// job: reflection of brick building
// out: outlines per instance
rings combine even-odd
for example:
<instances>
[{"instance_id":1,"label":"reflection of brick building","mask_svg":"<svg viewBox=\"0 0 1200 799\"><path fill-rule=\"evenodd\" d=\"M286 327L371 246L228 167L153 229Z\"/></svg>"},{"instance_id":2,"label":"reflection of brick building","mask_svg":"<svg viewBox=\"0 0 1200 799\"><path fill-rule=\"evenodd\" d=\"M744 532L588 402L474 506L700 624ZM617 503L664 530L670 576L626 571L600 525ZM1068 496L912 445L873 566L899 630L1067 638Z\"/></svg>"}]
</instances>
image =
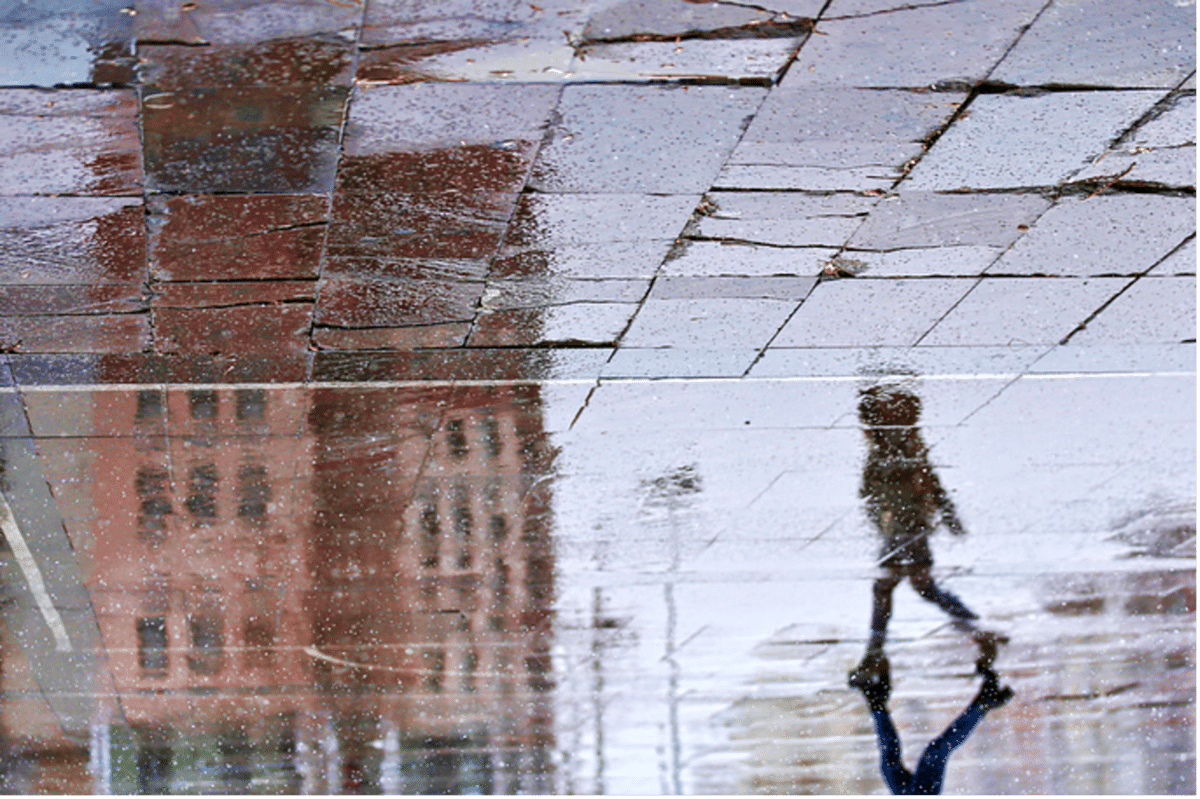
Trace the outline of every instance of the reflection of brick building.
<instances>
[{"instance_id":1,"label":"reflection of brick building","mask_svg":"<svg viewBox=\"0 0 1200 799\"><path fill-rule=\"evenodd\" d=\"M115 718L104 730L112 760L101 780L116 790L316 791L501 792L549 790L552 571L548 494L539 478L549 466L536 387L412 389L177 389L103 394L94 410L98 417L132 420L133 436L99 439L90 469L96 545L88 581L128 731Z\"/></svg>"}]
</instances>

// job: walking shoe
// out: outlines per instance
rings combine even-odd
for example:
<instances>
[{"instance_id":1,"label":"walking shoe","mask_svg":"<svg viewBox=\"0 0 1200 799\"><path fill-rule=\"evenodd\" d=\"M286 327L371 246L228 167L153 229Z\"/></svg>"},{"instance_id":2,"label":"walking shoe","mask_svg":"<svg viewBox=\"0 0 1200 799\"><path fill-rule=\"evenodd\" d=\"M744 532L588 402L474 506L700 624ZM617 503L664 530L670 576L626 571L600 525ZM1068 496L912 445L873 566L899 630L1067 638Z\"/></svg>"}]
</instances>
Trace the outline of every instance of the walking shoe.
<instances>
[{"instance_id":1,"label":"walking shoe","mask_svg":"<svg viewBox=\"0 0 1200 799\"><path fill-rule=\"evenodd\" d=\"M890 664L886 657L868 655L854 670L849 673L848 680L849 685L860 690L863 694L871 710L884 710L890 695Z\"/></svg>"},{"instance_id":2,"label":"walking shoe","mask_svg":"<svg viewBox=\"0 0 1200 799\"><path fill-rule=\"evenodd\" d=\"M1003 706L1014 696L1014 692L1007 686L1000 688L998 675L990 669L983 670L984 682L972 703L987 710L995 709Z\"/></svg>"},{"instance_id":3,"label":"walking shoe","mask_svg":"<svg viewBox=\"0 0 1200 799\"><path fill-rule=\"evenodd\" d=\"M1009 638L1002 634L990 631L978 631L973 634L973 638L980 650L980 656L976 662L976 672L984 676L994 663L996 659L998 646L1009 643Z\"/></svg>"}]
</instances>

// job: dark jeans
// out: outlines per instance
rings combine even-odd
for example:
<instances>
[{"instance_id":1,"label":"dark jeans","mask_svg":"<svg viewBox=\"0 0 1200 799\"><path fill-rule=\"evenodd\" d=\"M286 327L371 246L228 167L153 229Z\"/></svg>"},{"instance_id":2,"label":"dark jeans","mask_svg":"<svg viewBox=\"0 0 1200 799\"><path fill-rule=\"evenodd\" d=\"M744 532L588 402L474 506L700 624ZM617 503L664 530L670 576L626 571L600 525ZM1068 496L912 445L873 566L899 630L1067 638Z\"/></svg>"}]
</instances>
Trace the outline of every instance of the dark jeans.
<instances>
[{"instance_id":1,"label":"dark jeans","mask_svg":"<svg viewBox=\"0 0 1200 799\"><path fill-rule=\"evenodd\" d=\"M898 795L927 795L940 794L947 762L952 752L964 742L987 713L987 709L973 702L940 736L929 743L921 757L915 772L909 772L902 762L900 740L887 709L872 711L881 757L881 768L883 777L892 793Z\"/></svg>"}]
</instances>

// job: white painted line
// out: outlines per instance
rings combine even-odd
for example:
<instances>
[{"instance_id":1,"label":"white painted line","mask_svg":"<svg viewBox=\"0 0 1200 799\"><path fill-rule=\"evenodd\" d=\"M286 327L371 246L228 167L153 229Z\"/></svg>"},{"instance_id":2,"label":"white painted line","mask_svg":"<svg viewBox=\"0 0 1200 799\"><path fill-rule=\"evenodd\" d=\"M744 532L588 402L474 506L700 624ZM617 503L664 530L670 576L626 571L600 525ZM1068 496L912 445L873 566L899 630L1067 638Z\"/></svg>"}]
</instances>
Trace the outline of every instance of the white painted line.
<instances>
[{"instance_id":1,"label":"white painted line","mask_svg":"<svg viewBox=\"0 0 1200 799\"><path fill-rule=\"evenodd\" d=\"M1140 371L1136 372L1056 372L927 374L893 373L850 375L689 377L641 377L599 376L582 378L454 380L357 381L338 382L147 384L104 384L34 385L0 387L0 394L127 392L155 390L183 391L204 390L367 390L372 389L498 387L523 386L593 385L597 383L782 383L853 382L885 380L944 381L992 381L1018 378L1046 380L1089 379L1143 379L1149 377L1195 377L1196 371Z\"/></svg>"},{"instance_id":2,"label":"white painted line","mask_svg":"<svg viewBox=\"0 0 1200 799\"><path fill-rule=\"evenodd\" d=\"M64 624L48 593L41 573L16 522L6 498L0 493L0 527L26 579L34 599L54 638L57 652L72 652L72 646Z\"/></svg>"}]
</instances>

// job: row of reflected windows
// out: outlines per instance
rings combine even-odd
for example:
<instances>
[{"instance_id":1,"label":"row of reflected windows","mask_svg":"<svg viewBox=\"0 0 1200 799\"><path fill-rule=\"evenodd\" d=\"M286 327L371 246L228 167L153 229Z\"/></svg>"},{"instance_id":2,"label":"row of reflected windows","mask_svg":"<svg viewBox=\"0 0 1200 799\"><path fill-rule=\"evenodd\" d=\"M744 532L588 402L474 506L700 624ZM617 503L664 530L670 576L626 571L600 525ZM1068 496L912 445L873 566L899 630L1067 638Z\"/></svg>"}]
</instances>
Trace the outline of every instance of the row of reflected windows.
<instances>
[{"instance_id":1,"label":"row of reflected windows","mask_svg":"<svg viewBox=\"0 0 1200 799\"><path fill-rule=\"evenodd\" d=\"M192 673L202 676L212 676L220 673L224 666L224 625L220 614L196 614L188 618L190 646L187 656L187 666ZM139 665L145 678L165 678L169 669L168 631L166 615L140 617L136 623ZM243 630L246 649L247 666L262 668L274 666L274 653L271 647L275 630L260 621L249 621ZM447 669L447 653L442 647L426 648L422 653L425 669L423 684L425 690L434 693L442 693ZM548 654L529 654L522 659L529 687L537 692L549 689L550 658ZM478 649L469 648L462 654L459 666L460 683L464 692L471 693L477 691L476 676L481 660ZM511 656L502 650L497 656L497 668L506 673L511 665ZM511 683L501 679L500 686L502 692L511 691Z\"/></svg>"}]
</instances>

